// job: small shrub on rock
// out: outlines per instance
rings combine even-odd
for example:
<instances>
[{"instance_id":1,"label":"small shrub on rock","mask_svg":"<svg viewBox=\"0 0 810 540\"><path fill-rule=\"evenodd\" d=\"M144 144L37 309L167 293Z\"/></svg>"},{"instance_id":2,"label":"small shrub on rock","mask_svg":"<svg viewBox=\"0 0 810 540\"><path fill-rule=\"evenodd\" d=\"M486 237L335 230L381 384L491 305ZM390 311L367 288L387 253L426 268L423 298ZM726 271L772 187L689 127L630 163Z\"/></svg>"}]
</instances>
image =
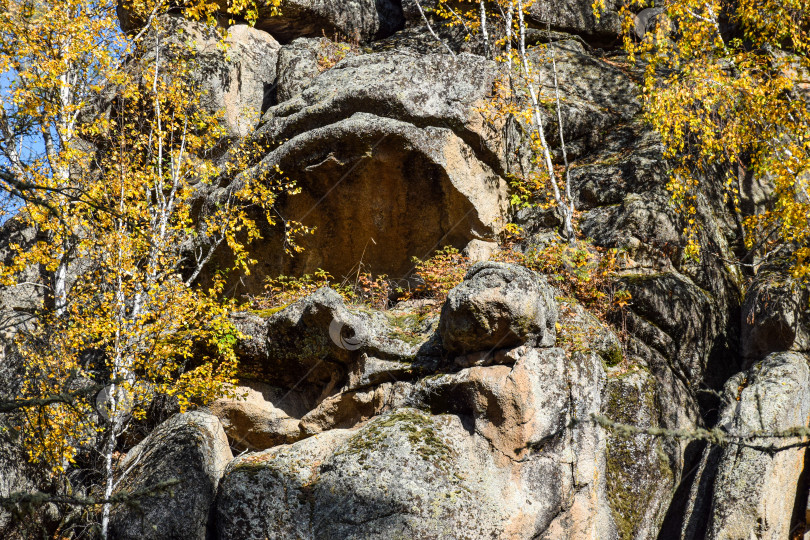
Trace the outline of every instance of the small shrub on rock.
<instances>
[{"instance_id":1,"label":"small shrub on rock","mask_svg":"<svg viewBox=\"0 0 810 540\"><path fill-rule=\"evenodd\" d=\"M421 298L430 298L443 302L451 290L462 282L466 273L472 265L471 261L452 246L446 246L424 261L414 256L415 272L421 282L416 288L403 292L402 299Z\"/></svg>"}]
</instances>

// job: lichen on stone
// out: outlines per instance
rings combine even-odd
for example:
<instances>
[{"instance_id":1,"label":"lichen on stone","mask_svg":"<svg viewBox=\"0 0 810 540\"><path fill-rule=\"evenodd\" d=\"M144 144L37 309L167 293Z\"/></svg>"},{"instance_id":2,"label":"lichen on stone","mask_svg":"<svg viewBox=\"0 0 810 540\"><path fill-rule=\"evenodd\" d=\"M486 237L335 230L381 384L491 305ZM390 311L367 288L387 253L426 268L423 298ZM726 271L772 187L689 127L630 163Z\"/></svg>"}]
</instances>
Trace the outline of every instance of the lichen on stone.
<instances>
[{"instance_id":1,"label":"lichen on stone","mask_svg":"<svg viewBox=\"0 0 810 540\"><path fill-rule=\"evenodd\" d=\"M453 457L453 451L442 438L437 431L431 416L415 409L401 409L395 412L374 420L363 428L346 443L343 448L337 451L335 455L346 454L354 454L361 463L366 460L372 451L376 452L388 445L388 440L391 436L391 430L396 429L407 434L407 438L411 446L422 459L441 469L446 467L445 463Z\"/></svg>"},{"instance_id":2,"label":"lichen on stone","mask_svg":"<svg viewBox=\"0 0 810 540\"><path fill-rule=\"evenodd\" d=\"M637 436L630 438L620 434L609 433L607 438L606 471L607 495L620 540L629 540L635 538L636 532L643 526L652 502L661 495L661 490L668 491L673 483L673 475L668 458L663 450L661 439L648 436ZM636 375L610 380L606 392L605 414L613 421L649 428L657 415L652 379Z\"/></svg>"}]
</instances>

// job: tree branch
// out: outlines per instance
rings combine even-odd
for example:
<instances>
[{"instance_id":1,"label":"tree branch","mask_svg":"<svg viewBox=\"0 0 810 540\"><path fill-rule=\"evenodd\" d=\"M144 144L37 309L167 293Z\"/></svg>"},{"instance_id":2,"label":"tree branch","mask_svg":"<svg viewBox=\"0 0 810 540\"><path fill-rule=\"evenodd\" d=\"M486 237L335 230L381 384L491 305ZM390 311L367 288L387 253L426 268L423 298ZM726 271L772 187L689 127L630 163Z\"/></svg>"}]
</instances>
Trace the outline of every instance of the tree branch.
<instances>
[{"instance_id":1,"label":"tree branch","mask_svg":"<svg viewBox=\"0 0 810 540\"><path fill-rule=\"evenodd\" d=\"M39 506L50 503L66 504L76 506L95 506L109 504L137 504L137 500L142 498L156 495L167 491L181 483L179 479L171 479L140 490L129 492L120 492L108 498L81 497L65 495L56 495L39 492L28 493L20 492L13 493L7 497L0 497L0 507L10 508L28 506Z\"/></svg>"}]
</instances>

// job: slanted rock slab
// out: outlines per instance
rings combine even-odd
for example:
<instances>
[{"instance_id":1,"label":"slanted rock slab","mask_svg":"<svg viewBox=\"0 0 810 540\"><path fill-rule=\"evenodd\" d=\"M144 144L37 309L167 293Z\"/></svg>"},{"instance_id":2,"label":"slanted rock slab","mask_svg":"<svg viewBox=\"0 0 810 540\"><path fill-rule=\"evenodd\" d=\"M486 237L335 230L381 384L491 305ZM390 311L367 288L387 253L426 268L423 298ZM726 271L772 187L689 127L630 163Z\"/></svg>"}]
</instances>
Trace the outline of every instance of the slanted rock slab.
<instances>
[{"instance_id":1,"label":"slanted rock slab","mask_svg":"<svg viewBox=\"0 0 810 540\"><path fill-rule=\"evenodd\" d=\"M761 449L731 445L724 449L715 481L709 529L706 539L753 538L776 539L789 537L792 515L800 477L803 471L806 451L804 447L790 448L777 452L768 452ZM722 414L719 424L732 434L744 434L759 431L772 433L796 427L807 427L810 420L810 370L807 357L797 352L772 353L745 373L733 378L727 383L725 393L729 404ZM800 440L796 438L759 439L750 442L764 446L785 447Z\"/></svg>"},{"instance_id":2,"label":"slanted rock slab","mask_svg":"<svg viewBox=\"0 0 810 540\"><path fill-rule=\"evenodd\" d=\"M114 508L110 524L110 537L119 540L181 540L207 540L209 533L209 515L215 498L220 477L233 457L220 421L215 416L201 412L191 412L178 415L165 422L126 455L119 468L124 474L118 490L130 492L148 489L153 486L172 480L180 481L173 489L140 498L137 505L120 505Z\"/></svg>"}]
</instances>

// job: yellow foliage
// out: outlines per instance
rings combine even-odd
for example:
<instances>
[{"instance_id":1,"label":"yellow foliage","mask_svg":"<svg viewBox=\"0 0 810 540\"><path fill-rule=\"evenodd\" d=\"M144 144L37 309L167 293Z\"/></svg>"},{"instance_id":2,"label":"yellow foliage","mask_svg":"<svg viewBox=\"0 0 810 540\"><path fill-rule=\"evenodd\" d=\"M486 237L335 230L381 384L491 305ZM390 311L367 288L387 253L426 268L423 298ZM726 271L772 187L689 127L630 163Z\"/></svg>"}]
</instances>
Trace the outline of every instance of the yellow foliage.
<instances>
[{"instance_id":1,"label":"yellow foliage","mask_svg":"<svg viewBox=\"0 0 810 540\"><path fill-rule=\"evenodd\" d=\"M430 258L423 260L413 256L414 272L422 283L414 290L405 291L402 299L419 298L431 298L443 302L451 290L462 282L472 264L469 259L452 246L445 246L444 248L436 251Z\"/></svg>"},{"instance_id":2,"label":"yellow foliage","mask_svg":"<svg viewBox=\"0 0 810 540\"><path fill-rule=\"evenodd\" d=\"M260 7L265 15L279 15L281 0L264 0L260 3L256 0L123 0L123 4L134 20L146 22L153 13L161 13L173 7L180 7L185 17L195 20L205 20L211 22L215 22L217 18L225 15L229 24L236 22L236 18L242 19L253 25L258 20Z\"/></svg>"},{"instance_id":3,"label":"yellow foliage","mask_svg":"<svg viewBox=\"0 0 810 540\"><path fill-rule=\"evenodd\" d=\"M687 254L697 255L697 225L693 218L700 179L724 170L726 196L737 206L739 197L739 169L774 183L776 203L759 215L745 218L746 247L760 247L769 238L781 243L805 247L810 237L810 200L806 194L810 179L810 108L808 104L808 74L810 70L810 4L804 0L681 0L664 2L665 16L658 18L659 24L639 42L632 34L634 19L631 10L647 6L649 2L634 0L623 9L626 51L644 68L643 96L647 119L662 136L666 158L672 161L672 172L668 187L687 224L684 233L690 242ZM807 278L809 274L803 262L804 249L798 249L793 270L796 277Z\"/></svg>"},{"instance_id":4,"label":"yellow foliage","mask_svg":"<svg viewBox=\"0 0 810 540\"><path fill-rule=\"evenodd\" d=\"M260 237L256 214L273 223L272 205L280 193L295 193L295 184L273 168L264 175L239 174L260 150L246 143L232 152L227 166L215 166L209 155L226 135L220 118L199 106L202 91L194 82L187 54L168 55L153 43L160 19L151 20L152 32L142 34L137 42L119 32L114 1L79 0L0 0L0 71L7 78L0 101L0 125L5 141L0 159L0 188L22 199L15 218L38 232L34 245L16 246L13 261L0 267L0 277L7 286L20 281L26 268L38 267L49 276L50 299L30 331L20 332L17 344L27 372L20 398L39 398L72 392L77 386L93 384L110 387L110 397L99 411L94 396L79 395L71 403L26 408L20 430L31 460L48 465L56 473L65 471L81 447L99 438L115 442L130 417L141 418L153 397L161 393L175 396L183 410L230 393L236 371L234 346L239 335L228 319L229 303L222 300L225 275L230 270L250 271L247 244ZM217 247L226 245L233 255L234 267L211 272L203 288L199 279ZM184 1L182 5L190 17L212 17L217 3ZM255 2L242 0L230 3L229 13L256 19ZM146 17L169 2L134 0L130 7ZM288 223L289 231L308 232L301 224Z\"/></svg>"}]
</instances>

